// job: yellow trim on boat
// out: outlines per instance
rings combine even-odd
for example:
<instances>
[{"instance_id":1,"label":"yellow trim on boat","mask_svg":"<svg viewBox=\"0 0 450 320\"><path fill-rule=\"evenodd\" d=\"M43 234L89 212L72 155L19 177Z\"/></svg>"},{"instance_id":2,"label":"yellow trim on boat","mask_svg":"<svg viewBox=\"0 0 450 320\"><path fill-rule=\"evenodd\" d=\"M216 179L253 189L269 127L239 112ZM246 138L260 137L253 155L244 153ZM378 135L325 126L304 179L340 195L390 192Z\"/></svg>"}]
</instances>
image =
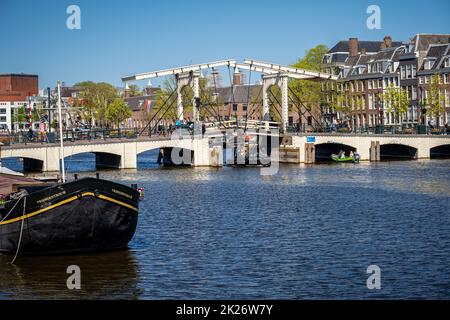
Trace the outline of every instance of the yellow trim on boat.
<instances>
[{"instance_id":1,"label":"yellow trim on boat","mask_svg":"<svg viewBox=\"0 0 450 320\"><path fill-rule=\"evenodd\" d=\"M67 199L63 200L58 203L54 204L42 209L33 212L16 218L1 222L0 221L0 225L4 225L12 223L26 219L40 214L47 211L61 206L76 200L79 198L76 195ZM98 197L101 199L118 204L119 205L126 207L134 211L138 212L137 208L121 201L100 194ZM92 192L86 192L82 193L82 197L86 196L90 196L95 197L95 194Z\"/></svg>"}]
</instances>

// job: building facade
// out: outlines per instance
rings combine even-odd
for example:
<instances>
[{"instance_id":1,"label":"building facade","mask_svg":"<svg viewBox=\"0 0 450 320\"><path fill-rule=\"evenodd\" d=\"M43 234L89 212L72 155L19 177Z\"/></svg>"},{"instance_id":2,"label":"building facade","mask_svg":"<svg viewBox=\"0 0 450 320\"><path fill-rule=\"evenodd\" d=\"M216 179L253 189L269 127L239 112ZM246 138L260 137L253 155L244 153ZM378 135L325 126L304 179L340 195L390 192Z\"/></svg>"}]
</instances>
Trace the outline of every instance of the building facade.
<instances>
[{"instance_id":1,"label":"building facade","mask_svg":"<svg viewBox=\"0 0 450 320\"><path fill-rule=\"evenodd\" d=\"M321 108L326 123L344 123L352 129L359 128L370 128L378 125L410 127L420 124L428 124L433 123L437 126L444 126L448 121L448 63L446 63L449 54L448 49L450 35L417 34L408 43L395 42L388 36L381 42L364 41L360 42L354 37L345 42L340 42L325 55L323 67L324 71L340 76L338 81L324 83L323 89L327 97ZM434 117L424 116L422 111L427 109L427 97L432 75L439 74L441 81L441 87L442 103L447 107L442 115ZM393 111L388 101L383 98L389 88L396 90L403 90L406 94L409 105L406 112L400 113ZM340 98L338 102L336 97Z\"/></svg>"},{"instance_id":2,"label":"building facade","mask_svg":"<svg viewBox=\"0 0 450 320\"><path fill-rule=\"evenodd\" d=\"M30 107L29 98L30 97L38 95L38 76L29 74L15 74L9 73L7 74L0 74L0 130L6 130L10 131L15 130L22 130L27 128L29 120L25 121L18 121L24 118L18 115L20 109L22 108L26 109Z\"/></svg>"}]
</instances>

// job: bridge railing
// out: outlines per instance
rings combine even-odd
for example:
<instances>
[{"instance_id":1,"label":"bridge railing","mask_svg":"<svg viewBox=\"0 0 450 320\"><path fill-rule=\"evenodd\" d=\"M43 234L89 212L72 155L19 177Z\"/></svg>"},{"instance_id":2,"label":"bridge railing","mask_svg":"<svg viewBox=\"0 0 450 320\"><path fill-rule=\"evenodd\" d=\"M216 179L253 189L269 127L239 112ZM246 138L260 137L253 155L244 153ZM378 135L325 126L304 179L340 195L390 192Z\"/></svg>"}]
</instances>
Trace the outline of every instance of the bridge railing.
<instances>
[{"instance_id":1,"label":"bridge railing","mask_svg":"<svg viewBox=\"0 0 450 320\"><path fill-rule=\"evenodd\" d=\"M325 126L320 129L315 129L303 123L302 125L288 126L287 132L294 134L298 133L302 134L315 133L342 134L369 134L374 135L378 134L413 135L421 134L436 135L450 135L450 127L433 127L417 125L388 125L364 127L360 127L352 129L347 127ZM141 128L112 129L106 129L75 130L63 130L63 137L64 141L69 142L92 140L125 139L135 139L140 136ZM0 132L0 143L7 146L16 144L57 143L60 141L59 132L43 133L35 131L31 132L27 131L9 132ZM157 137L170 135L176 128L173 126L168 127L161 127L153 132L145 132L141 135L152 137ZM270 129L280 129L272 122L252 121L247 121L247 129L266 129L268 124ZM229 128L244 128L243 124L231 123ZM207 134L214 130L214 124L209 124L206 128ZM190 133L189 129L185 129L187 133ZM217 132L221 132L219 127Z\"/></svg>"},{"instance_id":2,"label":"bridge railing","mask_svg":"<svg viewBox=\"0 0 450 320\"><path fill-rule=\"evenodd\" d=\"M347 127L325 126L319 129L315 129L310 126L304 124L299 126L288 126L287 131L291 133L315 133L358 134L377 134L414 135L422 134L435 135L450 135L450 127L433 127L418 125L385 125L351 128Z\"/></svg>"},{"instance_id":3,"label":"bridge railing","mask_svg":"<svg viewBox=\"0 0 450 320\"><path fill-rule=\"evenodd\" d=\"M125 129L100 129L78 130L64 130L62 136L64 141L68 142L72 142L84 140L96 140L119 139L134 139L138 137L139 133L139 128L127 128ZM0 133L0 142L5 145L24 144L33 144L56 143L60 141L60 135L58 131L54 132L47 132L43 133L36 131L18 131L16 132L8 132Z\"/></svg>"}]
</instances>

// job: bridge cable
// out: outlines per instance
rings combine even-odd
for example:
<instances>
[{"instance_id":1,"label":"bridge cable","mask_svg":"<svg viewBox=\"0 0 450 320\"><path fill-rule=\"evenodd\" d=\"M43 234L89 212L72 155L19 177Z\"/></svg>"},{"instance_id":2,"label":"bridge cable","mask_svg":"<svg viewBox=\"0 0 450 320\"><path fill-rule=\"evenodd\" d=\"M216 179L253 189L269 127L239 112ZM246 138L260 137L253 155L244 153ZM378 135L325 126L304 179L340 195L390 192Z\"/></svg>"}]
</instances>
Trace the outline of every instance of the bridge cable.
<instances>
[{"instance_id":1,"label":"bridge cable","mask_svg":"<svg viewBox=\"0 0 450 320\"><path fill-rule=\"evenodd\" d=\"M145 127L140 131L139 135L143 135L141 134L149 127L151 123L162 109L172 97L175 92L176 91L172 91L172 92L169 96L163 103L161 106L157 111L147 123ZM159 124L159 121L158 122Z\"/></svg>"},{"instance_id":2,"label":"bridge cable","mask_svg":"<svg viewBox=\"0 0 450 320\"><path fill-rule=\"evenodd\" d=\"M254 104L253 106L253 109L251 113L250 112L250 117L252 117L254 113L258 110L258 106L256 103L256 109ZM261 87L257 96L256 95L256 100L258 100L261 95L263 88L263 86L261 86Z\"/></svg>"},{"instance_id":3,"label":"bridge cable","mask_svg":"<svg viewBox=\"0 0 450 320\"><path fill-rule=\"evenodd\" d=\"M150 134L156 129L160 122L164 117L167 113L172 107L176 101L174 100L167 106L164 112L153 127L150 128L149 132Z\"/></svg>"},{"instance_id":4,"label":"bridge cable","mask_svg":"<svg viewBox=\"0 0 450 320\"><path fill-rule=\"evenodd\" d=\"M270 94L274 99L277 104L280 105L281 105L281 104L277 97L269 90ZM274 109L275 109L280 117L281 120L282 116L278 108L275 107ZM276 106L274 105L272 100L269 101L273 104L271 105L273 105Z\"/></svg>"},{"instance_id":5,"label":"bridge cable","mask_svg":"<svg viewBox=\"0 0 450 320\"><path fill-rule=\"evenodd\" d=\"M212 107L210 111L208 108L205 108L205 110L217 120L218 120L219 124L220 127L221 125L225 128L226 127L222 122L220 118L220 114L213 108ZM207 103L203 105L206 106L212 106L213 104L210 98L208 98L208 94L204 94L204 97Z\"/></svg>"},{"instance_id":6,"label":"bridge cable","mask_svg":"<svg viewBox=\"0 0 450 320\"><path fill-rule=\"evenodd\" d=\"M217 95L218 95L216 82L215 75L215 69L213 66L212 70L213 82L214 86L214 90L213 94L216 98L217 100ZM216 114L216 118L219 122L220 124L220 113L219 113L214 110ZM208 104L211 105L211 102L208 98Z\"/></svg>"},{"instance_id":7,"label":"bridge cable","mask_svg":"<svg viewBox=\"0 0 450 320\"><path fill-rule=\"evenodd\" d=\"M319 126L319 127L323 129L323 127L322 125L316 118L312 113L311 108L308 108L302 101L294 91L290 88L289 89L289 90L294 96L298 101L300 105L304 107L308 112L310 115ZM294 103L295 106L295 103L292 98L291 99Z\"/></svg>"}]
</instances>

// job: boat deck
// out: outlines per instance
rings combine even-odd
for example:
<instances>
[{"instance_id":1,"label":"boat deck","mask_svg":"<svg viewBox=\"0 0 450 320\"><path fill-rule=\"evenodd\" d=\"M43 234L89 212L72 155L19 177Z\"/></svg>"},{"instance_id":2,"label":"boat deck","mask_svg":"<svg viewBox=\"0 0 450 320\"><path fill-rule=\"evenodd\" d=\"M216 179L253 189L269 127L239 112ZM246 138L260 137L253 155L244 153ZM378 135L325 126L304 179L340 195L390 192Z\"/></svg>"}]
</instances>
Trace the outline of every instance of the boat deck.
<instances>
[{"instance_id":1,"label":"boat deck","mask_svg":"<svg viewBox=\"0 0 450 320\"><path fill-rule=\"evenodd\" d=\"M0 173L0 197L5 196L17 191L17 188L21 186L38 185L43 185L48 184L41 181L37 181L33 179L28 178L19 176L11 175Z\"/></svg>"}]
</instances>

